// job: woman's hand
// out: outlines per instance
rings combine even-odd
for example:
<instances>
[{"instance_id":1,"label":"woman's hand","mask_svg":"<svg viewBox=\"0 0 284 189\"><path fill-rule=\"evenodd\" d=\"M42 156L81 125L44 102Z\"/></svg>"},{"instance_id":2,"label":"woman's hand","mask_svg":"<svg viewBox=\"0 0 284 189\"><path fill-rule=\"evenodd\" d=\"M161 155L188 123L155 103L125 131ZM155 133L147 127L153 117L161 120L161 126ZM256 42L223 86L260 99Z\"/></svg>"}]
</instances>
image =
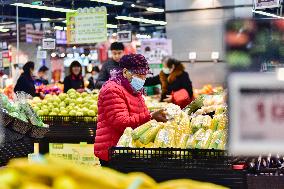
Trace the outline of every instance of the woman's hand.
<instances>
[{"instance_id":1,"label":"woman's hand","mask_svg":"<svg viewBox=\"0 0 284 189\"><path fill-rule=\"evenodd\" d=\"M167 98L166 98L162 101L170 103L172 102L172 95L167 95Z\"/></svg>"},{"instance_id":2,"label":"woman's hand","mask_svg":"<svg viewBox=\"0 0 284 189\"><path fill-rule=\"evenodd\" d=\"M152 113L152 119L154 119L158 122L167 122L166 114L165 113L163 109L156 111Z\"/></svg>"}]
</instances>

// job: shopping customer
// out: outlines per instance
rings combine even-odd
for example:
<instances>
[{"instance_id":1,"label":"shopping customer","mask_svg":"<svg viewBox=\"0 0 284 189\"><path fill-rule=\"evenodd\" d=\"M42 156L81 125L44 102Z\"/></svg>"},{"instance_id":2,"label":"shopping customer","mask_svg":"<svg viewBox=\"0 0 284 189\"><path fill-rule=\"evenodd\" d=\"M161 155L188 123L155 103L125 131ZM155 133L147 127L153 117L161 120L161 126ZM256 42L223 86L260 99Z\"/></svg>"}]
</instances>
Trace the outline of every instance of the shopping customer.
<instances>
[{"instance_id":1,"label":"shopping customer","mask_svg":"<svg viewBox=\"0 0 284 189\"><path fill-rule=\"evenodd\" d=\"M95 84L98 78L98 76L100 71L98 66L94 66L92 70L91 75L88 79L89 83L88 88L91 90L95 89Z\"/></svg>"},{"instance_id":2,"label":"shopping customer","mask_svg":"<svg viewBox=\"0 0 284 189\"><path fill-rule=\"evenodd\" d=\"M77 61L73 61L70 66L70 75L66 76L64 80L64 90L65 94L69 89L74 89L78 91L79 92L83 92L84 90L84 81L82 75L82 68L81 64Z\"/></svg>"},{"instance_id":3,"label":"shopping customer","mask_svg":"<svg viewBox=\"0 0 284 189\"><path fill-rule=\"evenodd\" d=\"M146 86L156 85L161 84L162 93L161 94L161 101L170 102L171 102L178 105L182 108L183 108L188 105L191 101L193 97L193 94L192 83L187 72L186 73L185 68L181 62L175 59L166 57L162 60L163 64L163 66L162 70L159 75L156 76L151 78L147 78L145 85Z\"/></svg>"},{"instance_id":4,"label":"shopping customer","mask_svg":"<svg viewBox=\"0 0 284 189\"><path fill-rule=\"evenodd\" d=\"M119 67L119 62L121 58L124 54L124 47L123 43L117 42L115 42L111 44L110 48L112 56L106 63L104 63L101 70L96 83L96 88L100 89L105 82L109 80L110 76L110 71Z\"/></svg>"},{"instance_id":5,"label":"shopping customer","mask_svg":"<svg viewBox=\"0 0 284 189\"><path fill-rule=\"evenodd\" d=\"M15 84L14 92L22 91L27 93L34 97L35 95L36 97L36 91L34 83L33 74L35 65L34 62L30 61L28 61L23 67L23 73L22 73L17 81L16 86Z\"/></svg>"},{"instance_id":6,"label":"shopping customer","mask_svg":"<svg viewBox=\"0 0 284 189\"><path fill-rule=\"evenodd\" d=\"M111 73L111 77L109 81L107 81L100 91L98 103L98 121L96 134L94 147L95 155L100 159L103 166L106 166L108 159L109 161L108 152L109 148L116 145L119 139L122 135L126 127L130 127L134 129L139 126L149 121L151 118L163 122L167 121L163 111L162 110L155 112L151 115L145 104L144 100L142 96L143 91L143 87L146 77L149 72L149 68L148 63L144 56L139 54L131 54L123 56L119 63L119 68Z\"/></svg>"},{"instance_id":7,"label":"shopping customer","mask_svg":"<svg viewBox=\"0 0 284 189\"><path fill-rule=\"evenodd\" d=\"M49 83L47 79L48 78L48 74L47 76L49 68L44 65L45 66L40 67L38 71L38 77L35 81L37 85L48 85Z\"/></svg>"}]
</instances>

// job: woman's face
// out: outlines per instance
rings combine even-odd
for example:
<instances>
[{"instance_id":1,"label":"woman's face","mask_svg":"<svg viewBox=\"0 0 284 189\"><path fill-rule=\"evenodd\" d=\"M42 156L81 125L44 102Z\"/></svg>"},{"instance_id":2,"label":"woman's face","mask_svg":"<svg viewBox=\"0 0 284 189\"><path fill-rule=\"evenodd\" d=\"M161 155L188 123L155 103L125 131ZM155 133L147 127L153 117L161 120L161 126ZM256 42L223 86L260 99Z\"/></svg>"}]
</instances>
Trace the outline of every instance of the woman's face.
<instances>
[{"instance_id":1,"label":"woman's face","mask_svg":"<svg viewBox=\"0 0 284 189\"><path fill-rule=\"evenodd\" d=\"M72 73L75 75L79 75L81 71L81 67L76 66L72 68Z\"/></svg>"},{"instance_id":2,"label":"woman's face","mask_svg":"<svg viewBox=\"0 0 284 189\"><path fill-rule=\"evenodd\" d=\"M34 68L31 68L30 70L30 74L33 75L34 75Z\"/></svg>"},{"instance_id":3,"label":"woman's face","mask_svg":"<svg viewBox=\"0 0 284 189\"><path fill-rule=\"evenodd\" d=\"M123 72L123 76L128 79L129 82L131 82L132 78L135 77L145 80L146 80L147 75L142 74L138 74L132 73L126 69L124 68Z\"/></svg>"}]
</instances>

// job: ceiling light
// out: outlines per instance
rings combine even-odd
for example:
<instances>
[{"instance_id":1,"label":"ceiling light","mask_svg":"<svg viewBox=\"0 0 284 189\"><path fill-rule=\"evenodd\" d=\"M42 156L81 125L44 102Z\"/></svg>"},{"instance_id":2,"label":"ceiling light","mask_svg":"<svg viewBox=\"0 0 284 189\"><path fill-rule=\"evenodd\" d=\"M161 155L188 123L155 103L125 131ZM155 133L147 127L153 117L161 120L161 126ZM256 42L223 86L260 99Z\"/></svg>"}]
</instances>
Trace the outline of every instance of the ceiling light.
<instances>
[{"instance_id":1,"label":"ceiling light","mask_svg":"<svg viewBox=\"0 0 284 189\"><path fill-rule=\"evenodd\" d=\"M56 53L52 52L54 53L51 53L51 57L54 57L52 58L56 57Z\"/></svg>"},{"instance_id":2,"label":"ceiling light","mask_svg":"<svg viewBox=\"0 0 284 189\"><path fill-rule=\"evenodd\" d=\"M65 29L61 26L54 26L54 30L63 30Z\"/></svg>"},{"instance_id":3,"label":"ceiling light","mask_svg":"<svg viewBox=\"0 0 284 189\"><path fill-rule=\"evenodd\" d=\"M41 18L41 21L45 22L50 21L50 18Z\"/></svg>"},{"instance_id":4,"label":"ceiling light","mask_svg":"<svg viewBox=\"0 0 284 189\"><path fill-rule=\"evenodd\" d=\"M117 29L119 27L117 25L109 24L107 24L107 28Z\"/></svg>"},{"instance_id":5,"label":"ceiling light","mask_svg":"<svg viewBox=\"0 0 284 189\"><path fill-rule=\"evenodd\" d=\"M139 39L150 39L152 37L150 35L138 34L136 34L136 37Z\"/></svg>"},{"instance_id":6,"label":"ceiling light","mask_svg":"<svg viewBox=\"0 0 284 189\"><path fill-rule=\"evenodd\" d=\"M75 46L73 46L74 51L77 47Z\"/></svg>"},{"instance_id":7,"label":"ceiling light","mask_svg":"<svg viewBox=\"0 0 284 189\"><path fill-rule=\"evenodd\" d=\"M74 55L72 53L68 53L67 56L69 58L73 58Z\"/></svg>"},{"instance_id":8,"label":"ceiling light","mask_svg":"<svg viewBox=\"0 0 284 189\"><path fill-rule=\"evenodd\" d=\"M144 23L148 24L159 25L165 25L168 23L164 21L159 21L147 19L141 18L132 17L124 16L117 16L116 19L121 20L132 21Z\"/></svg>"},{"instance_id":9,"label":"ceiling light","mask_svg":"<svg viewBox=\"0 0 284 189\"><path fill-rule=\"evenodd\" d=\"M9 31L9 29L0 29L0 32L3 32L4 33Z\"/></svg>"},{"instance_id":10,"label":"ceiling light","mask_svg":"<svg viewBox=\"0 0 284 189\"><path fill-rule=\"evenodd\" d=\"M164 12L164 9L160 8L149 7L145 9L150 12L155 12L160 13Z\"/></svg>"},{"instance_id":11,"label":"ceiling light","mask_svg":"<svg viewBox=\"0 0 284 189\"><path fill-rule=\"evenodd\" d=\"M136 4L131 4L131 8L132 6L134 9L135 5Z\"/></svg>"},{"instance_id":12,"label":"ceiling light","mask_svg":"<svg viewBox=\"0 0 284 189\"><path fill-rule=\"evenodd\" d=\"M119 6L123 5L123 2L112 0L90 0L92 1L102 3L110 4Z\"/></svg>"},{"instance_id":13,"label":"ceiling light","mask_svg":"<svg viewBox=\"0 0 284 189\"><path fill-rule=\"evenodd\" d=\"M46 10L58 12L66 12L64 13L71 12L76 12L76 10L68 9L64 8L52 7L46 6L34 5L22 3L14 3L10 5L16 6L28 8L40 9L41 10Z\"/></svg>"},{"instance_id":14,"label":"ceiling light","mask_svg":"<svg viewBox=\"0 0 284 189\"><path fill-rule=\"evenodd\" d=\"M253 13L261 14L262 15L275 18L284 19L284 17L283 17L273 14L262 11L252 10Z\"/></svg>"},{"instance_id":15,"label":"ceiling light","mask_svg":"<svg viewBox=\"0 0 284 189\"><path fill-rule=\"evenodd\" d=\"M65 57L65 53L61 53L60 56L60 57L64 58Z\"/></svg>"},{"instance_id":16,"label":"ceiling light","mask_svg":"<svg viewBox=\"0 0 284 189\"><path fill-rule=\"evenodd\" d=\"M67 20L63 20L62 23L67 23Z\"/></svg>"},{"instance_id":17,"label":"ceiling light","mask_svg":"<svg viewBox=\"0 0 284 189\"><path fill-rule=\"evenodd\" d=\"M81 54L81 58L84 58L85 56L85 54Z\"/></svg>"}]
</instances>

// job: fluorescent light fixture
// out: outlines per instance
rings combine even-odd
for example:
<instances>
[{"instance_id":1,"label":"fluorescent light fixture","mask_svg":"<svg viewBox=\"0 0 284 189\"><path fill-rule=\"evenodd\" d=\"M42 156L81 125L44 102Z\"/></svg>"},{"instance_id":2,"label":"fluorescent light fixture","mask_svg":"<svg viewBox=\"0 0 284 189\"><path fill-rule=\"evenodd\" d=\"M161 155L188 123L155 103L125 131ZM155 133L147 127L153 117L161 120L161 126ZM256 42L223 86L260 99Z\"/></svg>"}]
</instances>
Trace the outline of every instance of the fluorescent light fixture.
<instances>
[{"instance_id":1,"label":"fluorescent light fixture","mask_svg":"<svg viewBox=\"0 0 284 189\"><path fill-rule=\"evenodd\" d=\"M131 4L131 8L132 6L134 9L135 5L136 4Z\"/></svg>"},{"instance_id":2,"label":"fluorescent light fixture","mask_svg":"<svg viewBox=\"0 0 284 189\"><path fill-rule=\"evenodd\" d=\"M255 13L270 17L281 19L284 19L284 17L283 17L273 14L262 11L252 10L253 13Z\"/></svg>"},{"instance_id":3,"label":"fluorescent light fixture","mask_svg":"<svg viewBox=\"0 0 284 189\"><path fill-rule=\"evenodd\" d=\"M145 9L148 11L151 12L161 13L164 12L164 9L160 8L149 7Z\"/></svg>"},{"instance_id":4,"label":"fluorescent light fixture","mask_svg":"<svg viewBox=\"0 0 284 189\"><path fill-rule=\"evenodd\" d=\"M9 29L3 29L5 28L1 29L0 28L0 32L3 32L4 33L9 31Z\"/></svg>"},{"instance_id":5,"label":"fluorescent light fixture","mask_svg":"<svg viewBox=\"0 0 284 189\"><path fill-rule=\"evenodd\" d=\"M197 53L195 52L189 52L189 60L196 60L197 56Z\"/></svg>"},{"instance_id":6,"label":"fluorescent light fixture","mask_svg":"<svg viewBox=\"0 0 284 189\"><path fill-rule=\"evenodd\" d=\"M107 28L117 29L119 27L117 25L109 24L107 24Z\"/></svg>"},{"instance_id":7,"label":"fluorescent light fixture","mask_svg":"<svg viewBox=\"0 0 284 189\"><path fill-rule=\"evenodd\" d=\"M149 39L152 37L150 35L140 34L136 34L136 37L139 39Z\"/></svg>"},{"instance_id":8,"label":"fluorescent light fixture","mask_svg":"<svg viewBox=\"0 0 284 189\"><path fill-rule=\"evenodd\" d=\"M50 21L50 18L41 18L41 21L45 22Z\"/></svg>"},{"instance_id":9,"label":"fluorescent light fixture","mask_svg":"<svg viewBox=\"0 0 284 189\"><path fill-rule=\"evenodd\" d=\"M62 21L62 23L67 23L67 20L63 20L65 21Z\"/></svg>"},{"instance_id":10,"label":"fluorescent light fixture","mask_svg":"<svg viewBox=\"0 0 284 189\"><path fill-rule=\"evenodd\" d=\"M54 30L62 30L60 31L64 30L64 27L60 26L54 26Z\"/></svg>"},{"instance_id":11,"label":"fluorescent light fixture","mask_svg":"<svg viewBox=\"0 0 284 189\"><path fill-rule=\"evenodd\" d=\"M92 1L102 3L110 4L119 6L123 5L123 2L112 0L90 0Z\"/></svg>"},{"instance_id":12,"label":"fluorescent light fixture","mask_svg":"<svg viewBox=\"0 0 284 189\"><path fill-rule=\"evenodd\" d=\"M68 53L67 56L69 58L73 58L74 55L72 53Z\"/></svg>"},{"instance_id":13,"label":"fluorescent light fixture","mask_svg":"<svg viewBox=\"0 0 284 189\"><path fill-rule=\"evenodd\" d=\"M122 16L117 16L116 19L121 20L132 21L144 23L148 24L159 25L165 25L168 23L164 21L159 21L147 19L134 17Z\"/></svg>"},{"instance_id":14,"label":"fluorescent light fixture","mask_svg":"<svg viewBox=\"0 0 284 189\"><path fill-rule=\"evenodd\" d=\"M69 9L63 8L54 7L44 6L38 5L34 5L23 3L14 3L10 5L15 6L17 6L27 8L37 9L44 10L59 12L66 12L64 13L71 12L76 12L76 10Z\"/></svg>"}]
</instances>

